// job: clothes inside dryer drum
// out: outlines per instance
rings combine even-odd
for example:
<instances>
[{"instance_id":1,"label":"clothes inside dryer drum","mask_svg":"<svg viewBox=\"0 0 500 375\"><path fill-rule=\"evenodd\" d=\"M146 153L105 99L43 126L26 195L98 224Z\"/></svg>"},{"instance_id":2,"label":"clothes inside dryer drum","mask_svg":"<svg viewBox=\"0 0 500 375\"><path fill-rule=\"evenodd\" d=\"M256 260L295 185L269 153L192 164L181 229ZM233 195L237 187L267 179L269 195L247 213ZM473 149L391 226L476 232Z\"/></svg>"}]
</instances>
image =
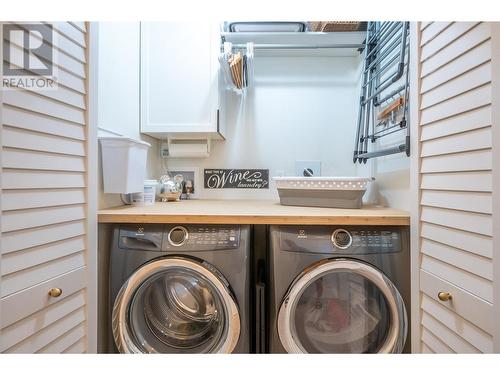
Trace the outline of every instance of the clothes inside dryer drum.
<instances>
[{"instance_id":1,"label":"clothes inside dryer drum","mask_svg":"<svg viewBox=\"0 0 500 375\"><path fill-rule=\"evenodd\" d=\"M141 346L144 352L155 353L202 353L215 351L226 334L227 326L227 314L222 297L216 287L202 275L193 270L182 268L172 267L146 280L136 291L130 303L129 312L129 328L137 346Z\"/></svg>"},{"instance_id":2,"label":"clothes inside dryer drum","mask_svg":"<svg viewBox=\"0 0 500 375\"><path fill-rule=\"evenodd\" d=\"M400 353L404 345L407 334L407 318L405 306L400 294L389 279L377 269L369 264L358 260L338 258L322 259L305 269L292 283L282 302L278 315L278 334L285 350L290 353Z\"/></svg>"},{"instance_id":3,"label":"clothes inside dryer drum","mask_svg":"<svg viewBox=\"0 0 500 375\"><path fill-rule=\"evenodd\" d=\"M384 297L372 282L360 275L346 272L335 272L323 276L315 280L304 290L291 314L291 324L292 334L300 343L304 350L309 353L376 353L385 341L389 325L389 313L387 303Z\"/></svg>"}]
</instances>

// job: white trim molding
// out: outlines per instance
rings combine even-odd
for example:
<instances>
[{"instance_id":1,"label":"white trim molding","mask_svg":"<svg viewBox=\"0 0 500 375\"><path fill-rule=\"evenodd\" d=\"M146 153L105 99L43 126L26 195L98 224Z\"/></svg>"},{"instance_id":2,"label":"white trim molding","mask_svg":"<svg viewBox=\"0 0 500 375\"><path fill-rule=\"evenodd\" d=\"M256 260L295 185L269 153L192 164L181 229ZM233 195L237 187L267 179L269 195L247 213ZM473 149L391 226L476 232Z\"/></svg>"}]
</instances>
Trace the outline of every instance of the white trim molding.
<instances>
[{"instance_id":1,"label":"white trim molding","mask_svg":"<svg viewBox=\"0 0 500 375\"><path fill-rule=\"evenodd\" d=\"M97 353L98 321L98 305L97 307L98 296L97 231L98 173L98 145L97 141L98 103L98 22L88 22L87 69L87 171L87 265L88 281L87 290L87 337L88 341L86 350L90 353Z\"/></svg>"},{"instance_id":2,"label":"white trim molding","mask_svg":"<svg viewBox=\"0 0 500 375\"><path fill-rule=\"evenodd\" d=\"M420 64L418 63L420 58L420 43L419 22L410 22L410 78L411 82L410 89L410 112L409 116L410 136L411 141L410 148L410 194L411 198L410 217L410 251L411 275L410 279L411 287L411 305L409 308L411 315L410 327L411 331L411 349L412 353L420 353L420 347L421 334L420 325L420 303L419 280L420 258L419 254L420 250L420 172L420 144L419 140L420 136L420 97L419 93L420 81Z\"/></svg>"},{"instance_id":3,"label":"white trim molding","mask_svg":"<svg viewBox=\"0 0 500 375\"><path fill-rule=\"evenodd\" d=\"M492 55L491 59L492 65L492 131L492 179L493 189L492 199L493 227L493 285L494 293L493 297L494 317L500 317L500 22L491 22L491 31ZM494 326L493 339L493 349L494 353L500 353L500 325L497 321Z\"/></svg>"}]
</instances>

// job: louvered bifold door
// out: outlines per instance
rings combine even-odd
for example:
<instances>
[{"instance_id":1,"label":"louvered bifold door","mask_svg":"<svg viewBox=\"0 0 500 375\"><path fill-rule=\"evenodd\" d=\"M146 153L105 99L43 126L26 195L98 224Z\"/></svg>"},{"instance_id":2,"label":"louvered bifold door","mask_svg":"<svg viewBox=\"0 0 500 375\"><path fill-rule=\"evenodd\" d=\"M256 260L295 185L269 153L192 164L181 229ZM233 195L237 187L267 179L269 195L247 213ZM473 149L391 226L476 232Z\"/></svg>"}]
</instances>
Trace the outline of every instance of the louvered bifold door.
<instances>
[{"instance_id":1,"label":"louvered bifold door","mask_svg":"<svg viewBox=\"0 0 500 375\"><path fill-rule=\"evenodd\" d=\"M483 22L427 22L418 24L418 63L419 95L418 99L419 119L419 172L419 222L419 321L420 347L413 350L429 353L487 353L493 351L494 324L499 324L493 313L493 260L492 181L492 60L491 24Z\"/></svg>"},{"instance_id":2,"label":"louvered bifold door","mask_svg":"<svg viewBox=\"0 0 500 375\"><path fill-rule=\"evenodd\" d=\"M95 248L93 244L94 234L90 223L94 221L92 186L94 179L93 154L95 147L89 112L89 24L82 22L55 22L50 24L40 23L44 28L51 30L54 36L54 63L57 69L58 85L56 89L43 91L29 88L11 88L2 92L1 113L2 122L1 135L2 146L1 153L1 210L0 353L78 353L95 350L93 340L93 301L96 293L88 286L94 284L89 273L93 266Z\"/></svg>"}]
</instances>

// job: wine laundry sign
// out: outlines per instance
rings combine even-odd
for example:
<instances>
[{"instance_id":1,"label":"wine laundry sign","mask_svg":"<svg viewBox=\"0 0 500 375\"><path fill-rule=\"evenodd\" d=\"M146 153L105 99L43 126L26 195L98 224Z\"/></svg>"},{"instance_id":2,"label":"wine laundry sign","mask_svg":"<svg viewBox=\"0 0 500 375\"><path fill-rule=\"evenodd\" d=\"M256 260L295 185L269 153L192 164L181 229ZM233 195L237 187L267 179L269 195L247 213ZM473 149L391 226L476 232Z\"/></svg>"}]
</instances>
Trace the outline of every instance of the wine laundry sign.
<instances>
[{"instance_id":1,"label":"wine laundry sign","mask_svg":"<svg viewBox=\"0 0 500 375\"><path fill-rule=\"evenodd\" d=\"M207 189L258 189L269 188L269 169L204 169L204 187Z\"/></svg>"}]
</instances>

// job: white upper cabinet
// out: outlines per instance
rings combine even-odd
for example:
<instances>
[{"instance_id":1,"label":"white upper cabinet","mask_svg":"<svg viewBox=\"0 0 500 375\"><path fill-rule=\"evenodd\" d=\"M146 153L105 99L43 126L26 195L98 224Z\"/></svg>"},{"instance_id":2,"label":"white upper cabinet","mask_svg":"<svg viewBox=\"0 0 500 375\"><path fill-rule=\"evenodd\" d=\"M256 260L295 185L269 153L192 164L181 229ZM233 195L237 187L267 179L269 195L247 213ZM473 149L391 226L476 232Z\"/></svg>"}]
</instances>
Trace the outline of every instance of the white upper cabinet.
<instances>
[{"instance_id":1,"label":"white upper cabinet","mask_svg":"<svg viewBox=\"0 0 500 375\"><path fill-rule=\"evenodd\" d=\"M140 91L141 109L141 132L160 138L184 138L188 139L205 138L221 139L222 135L219 128L218 114L219 104L218 75L218 56L220 44L218 25L213 23L191 22L142 22L141 27L141 87Z\"/></svg>"}]
</instances>

